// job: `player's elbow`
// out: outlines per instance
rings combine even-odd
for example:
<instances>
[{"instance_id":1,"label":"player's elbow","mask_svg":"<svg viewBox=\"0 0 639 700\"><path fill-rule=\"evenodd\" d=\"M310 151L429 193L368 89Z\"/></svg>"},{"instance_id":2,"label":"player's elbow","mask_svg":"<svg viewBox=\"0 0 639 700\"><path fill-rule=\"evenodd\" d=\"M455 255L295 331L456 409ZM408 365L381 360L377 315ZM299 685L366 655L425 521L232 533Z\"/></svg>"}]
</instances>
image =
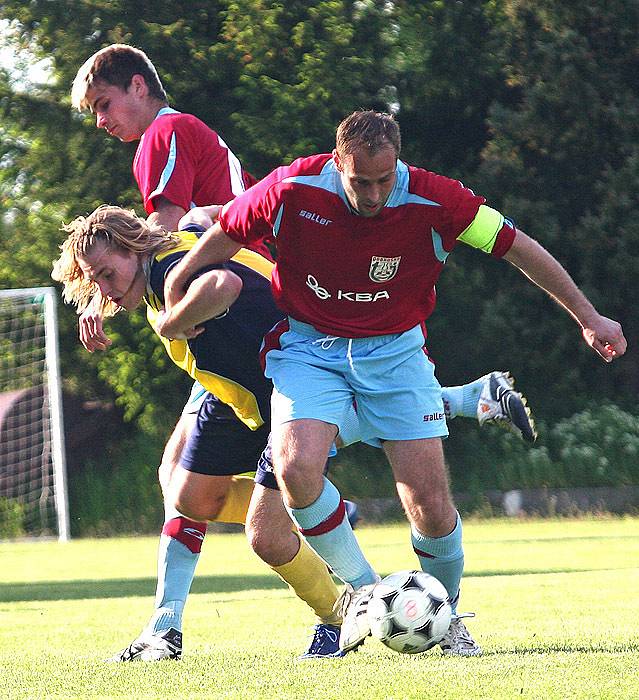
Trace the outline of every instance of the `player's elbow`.
<instances>
[{"instance_id":1,"label":"player's elbow","mask_svg":"<svg viewBox=\"0 0 639 700\"><path fill-rule=\"evenodd\" d=\"M217 277L215 287L212 291L212 301L216 304L228 308L232 306L239 297L242 291L243 285L242 279L237 275L227 270Z\"/></svg>"}]
</instances>

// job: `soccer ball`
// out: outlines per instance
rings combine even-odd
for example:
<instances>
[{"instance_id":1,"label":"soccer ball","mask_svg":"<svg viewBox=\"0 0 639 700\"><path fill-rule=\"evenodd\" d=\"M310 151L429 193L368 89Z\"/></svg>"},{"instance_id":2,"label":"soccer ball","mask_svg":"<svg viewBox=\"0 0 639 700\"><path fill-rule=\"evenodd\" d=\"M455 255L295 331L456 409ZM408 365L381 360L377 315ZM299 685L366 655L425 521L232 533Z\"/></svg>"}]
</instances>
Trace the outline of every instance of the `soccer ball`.
<instances>
[{"instance_id":1,"label":"soccer ball","mask_svg":"<svg viewBox=\"0 0 639 700\"><path fill-rule=\"evenodd\" d=\"M372 634L390 648L401 653L416 654L426 651L442 640L450 624L452 612L446 589L436 578L421 571L401 571L388 576L375 586L368 604L367 612Z\"/></svg>"}]
</instances>

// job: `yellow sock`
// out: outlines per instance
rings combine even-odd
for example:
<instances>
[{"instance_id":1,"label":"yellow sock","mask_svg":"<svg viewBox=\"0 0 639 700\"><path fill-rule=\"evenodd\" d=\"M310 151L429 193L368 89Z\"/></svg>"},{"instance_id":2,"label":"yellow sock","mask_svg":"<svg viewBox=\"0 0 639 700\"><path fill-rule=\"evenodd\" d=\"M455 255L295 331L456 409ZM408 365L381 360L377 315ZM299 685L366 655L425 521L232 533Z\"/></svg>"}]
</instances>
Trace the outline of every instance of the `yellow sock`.
<instances>
[{"instance_id":1,"label":"yellow sock","mask_svg":"<svg viewBox=\"0 0 639 700\"><path fill-rule=\"evenodd\" d=\"M338 589L333 580L324 561L314 552L303 538L295 531L300 541L300 547L298 552L290 562L276 567L271 567L284 582L288 584L295 594L312 608L321 622L326 624L341 625L341 616L333 611L333 607L339 595Z\"/></svg>"},{"instance_id":2,"label":"yellow sock","mask_svg":"<svg viewBox=\"0 0 639 700\"><path fill-rule=\"evenodd\" d=\"M254 481L253 474L237 475L232 477L227 496L224 504L214 521L215 522L245 524L247 512L253 491L254 485Z\"/></svg>"},{"instance_id":3,"label":"yellow sock","mask_svg":"<svg viewBox=\"0 0 639 700\"><path fill-rule=\"evenodd\" d=\"M290 562L276 567L271 567L284 582L288 584L295 594L312 608L322 623L337 625L341 624L341 616L333 612L333 607L340 594L324 561L315 553L297 531L293 530L300 542L300 549ZM237 475L232 478L225 504L220 511L214 521L219 522L244 524L250 500L253 492L254 482L252 475Z\"/></svg>"}]
</instances>

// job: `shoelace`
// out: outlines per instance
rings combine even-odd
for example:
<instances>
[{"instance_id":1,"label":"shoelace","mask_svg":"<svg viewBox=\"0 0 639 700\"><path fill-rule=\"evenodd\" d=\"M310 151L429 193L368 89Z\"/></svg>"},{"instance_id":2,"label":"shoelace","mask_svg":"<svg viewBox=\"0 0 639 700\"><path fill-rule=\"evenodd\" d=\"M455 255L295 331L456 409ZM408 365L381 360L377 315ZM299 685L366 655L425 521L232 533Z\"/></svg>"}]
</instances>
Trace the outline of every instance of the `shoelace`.
<instances>
[{"instance_id":1,"label":"shoelace","mask_svg":"<svg viewBox=\"0 0 639 700\"><path fill-rule=\"evenodd\" d=\"M144 650L147 645L137 640L136 640L118 654L116 656L119 660L124 661L129 661L133 659L137 654Z\"/></svg>"},{"instance_id":2,"label":"shoelace","mask_svg":"<svg viewBox=\"0 0 639 700\"><path fill-rule=\"evenodd\" d=\"M330 630L325 627L317 625L315 629L315 633L313 639L313 646L317 641L318 645L322 645L327 639L333 643L337 642L339 636L337 632Z\"/></svg>"},{"instance_id":3,"label":"shoelace","mask_svg":"<svg viewBox=\"0 0 639 700\"><path fill-rule=\"evenodd\" d=\"M345 612L351 600L353 591L347 587L346 587L339 597L336 601L333 607L333 612L339 614L343 618Z\"/></svg>"},{"instance_id":4,"label":"shoelace","mask_svg":"<svg viewBox=\"0 0 639 700\"><path fill-rule=\"evenodd\" d=\"M448 632L445 636L443 641L451 641L449 642L459 641L463 642L466 646L474 646L475 644L467 629L461 619L475 617L475 613L470 612L468 613L455 613L452 618Z\"/></svg>"},{"instance_id":5,"label":"shoelace","mask_svg":"<svg viewBox=\"0 0 639 700\"><path fill-rule=\"evenodd\" d=\"M475 646L474 640L473 640L464 624L459 620L457 620L455 625L451 625L450 635L449 639L451 643L461 644L466 647L470 648Z\"/></svg>"}]
</instances>

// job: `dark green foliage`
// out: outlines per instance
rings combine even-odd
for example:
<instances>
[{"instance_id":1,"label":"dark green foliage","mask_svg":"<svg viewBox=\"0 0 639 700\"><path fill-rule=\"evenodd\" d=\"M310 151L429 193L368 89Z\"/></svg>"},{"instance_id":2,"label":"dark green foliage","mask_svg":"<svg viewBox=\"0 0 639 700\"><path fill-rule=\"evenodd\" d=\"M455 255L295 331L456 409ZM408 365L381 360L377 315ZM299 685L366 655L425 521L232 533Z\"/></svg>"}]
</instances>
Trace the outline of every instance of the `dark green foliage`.
<instances>
[{"instance_id":1,"label":"dark green foliage","mask_svg":"<svg viewBox=\"0 0 639 700\"><path fill-rule=\"evenodd\" d=\"M247 163L261 176L276 166L308 153L329 151L333 148L335 127L347 113L359 108L385 107L381 94L390 78L388 67L390 40L387 36L387 25L390 19L386 3L377 1L357 3L340 0L294 0L284 3L275 3L264 0L237 0L229 3L224 29L224 37L239 59L242 67L235 94L241 105L231 116L239 139L237 148L246 156Z\"/></svg>"},{"instance_id":2,"label":"dark green foliage","mask_svg":"<svg viewBox=\"0 0 639 700\"><path fill-rule=\"evenodd\" d=\"M492 425L480 430L469 421L457 419L450 423L450 436L444 443L445 455L450 467L452 487L455 492L479 495L486 490L614 486L639 484L639 416L624 411L617 406L607 403L600 406L593 405L552 425L542 422L538 425L540 437L532 447L510 433ZM395 491L391 471L382 451L365 445L353 445L341 451L331 462L329 476L347 496L358 498L390 496Z\"/></svg>"},{"instance_id":3,"label":"dark green foliage","mask_svg":"<svg viewBox=\"0 0 639 700\"><path fill-rule=\"evenodd\" d=\"M382 450L362 444L354 444L339 451L337 457L330 460L329 477L338 487L346 497L363 498L371 498L387 496L394 493L395 489L391 469Z\"/></svg>"},{"instance_id":4,"label":"dark green foliage","mask_svg":"<svg viewBox=\"0 0 639 700\"><path fill-rule=\"evenodd\" d=\"M8 539L25 536L25 507L17 500L0 497L0 539Z\"/></svg>"},{"instance_id":5,"label":"dark green foliage","mask_svg":"<svg viewBox=\"0 0 639 700\"><path fill-rule=\"evenodd\" d=\"M94 50L118 40L142 47L156 64L174 107L193 112L217 130L256 176L299 155L332 149L335 125L353 108L396 109L403 133L405 159L461 179L548 247L603 313L622 321L632 348L639 332L639 316L635 304L639 238L636 192L639 188L639 61L636 46L639 6L635 0L564 1L478 0L403 2L328 0L184 2L4 0L0 12L24 57L49 58L52 78L45 86L26 83L4 67L0 74L0 287L50 285L49 269L61 239L60 224L107 201L142 210L130 169L134 144L125 145L96 130L92 116L73 114L68 93L77 68ZM456 423L446 448L456 488L524 482L534 472L536 483L564 473L556 460L589 461L576 447L560 449L556 428L586 406L608 400L632 415L639 386L639 367L630 357L606 366L586 347L573 320L505 263L463 248L451 255L438 286L439 307L429 323L429 346L443 384L460 384L492 369L511 369L539 419L552 426L533 451L502 436L496 441L468 421ZM93 398L116 398L129 422L158 439L175 419L189 383L170 364L140 314L121 315L107 324L115 343L107 353L90 355L79 347L75 314L65 308L60 315L62 362L66 389ZM335 470L349 491L353 470L364 472L363 488L371 496L393 488L385 464L363 448L349 448ZM636 480L636 472L624 471L611 478ZM498 479L495 464L505 464Z\"/></svg>"},{"instance_id":6,"label":"dark green foliage","mask_svg":"<svg viewBox=\"0 0 639 700\"><path fill-rule=\"evenodd\" d=\"M542 422L539 426L540 437L532 448L510 433L499 434L497 427L478 432L456 420L451 427L451 436L445 444L446 454L451 463L452 479L455 490L472 492L490 489L506 490L514 488L541 488L619 486L639 483L639 416L626 412L612 404L593 405L552 425Z\"/></svg>"},{"instance_id":7,"label":"dark green foliage","mask_svg":"<svg viewBox=\"0 0 639 700\"><path fill-rule=\"evenodd\" d=\"M395 84L404 144L403 155L409 161L426 168L465 180L479 166L481 150L489 137L488 114L491 103L508 100L509 92L500 53L503 37L500 26L504 20L504 3L481 0L467 0L463 2L415 2L405 1L396 3L397 44L394 56Z\"/></svg>"},{"instance_id":8,"label":"dark green foliage","mask_svg":"<svg viewBox=\"0 0 639 700\"><path fill-rule=\"evenodd\" d=\"M76 536L109 536L134 532L157 532L163 521L162 499L157 477L157 471L162 451L162 443L152 442L142 433L135 438L129 438L118 444L110 446L99 463L91 462L69 482L69 491L71 522L71 535Z\"/></svg>"},{"instance_id":9,"label":"dark green foliage","mask_svg":"<svg viewBox=\"0 0 639 700\"><path fill-rule=\"evenodd\" d=\"M500 28L502 58L510 94L508 101L493 99L490 112L491 136L483 150L480 168L463 180L514 219L522 229L541 241L560 261L603 313L622 322L631 345L637 334L637 314L631 300L637 249L636 208L638 113L636 29L639 23L639 6L634 2L600 2L585 5L575 2L503 3L506 19ZM431 324L432 347L440 364L440 379L459 382L462 362L467 361L471 374L498 366L509 367L522 382L537 413L550 420L568 416L593 399L609 398L628 410L633 408L638 388L635 363L623 361L607 367L581 342L577 328L559 309L512 270L504 271L504 264L485 264L472 254L457 256L464 269L445 272L439 285L439 315ZM447 322L452 318L469 320L454 336L458 342L449 364Z\"/></svg>"}]
</instances>

